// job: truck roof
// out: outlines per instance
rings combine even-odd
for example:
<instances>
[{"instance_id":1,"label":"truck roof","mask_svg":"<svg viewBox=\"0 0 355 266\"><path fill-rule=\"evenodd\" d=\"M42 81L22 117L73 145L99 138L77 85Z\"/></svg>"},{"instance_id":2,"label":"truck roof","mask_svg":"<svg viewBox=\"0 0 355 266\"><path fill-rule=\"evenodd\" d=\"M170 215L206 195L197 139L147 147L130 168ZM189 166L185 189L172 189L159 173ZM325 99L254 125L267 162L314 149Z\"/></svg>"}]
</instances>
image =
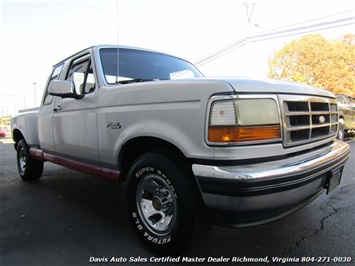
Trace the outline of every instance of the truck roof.
<instances>
[{"instance_id":1,"label":"truck roof","mask_svg":"<svg viewBox=\"0 0 355 266\"><path fill-rule=\"evenodd\" d=\"M145 51L155 53L165 54L171 56L179 58L179 57L165 53L158 51L144 48L131 46L119 45L109 44L105 44L107 45L96 45L88 47L77 52L69 56L55 64L53 67L55 67L61 64L71 58L74 57L79 54L90 49L97 48L113 48L128 49ZM187 61L184 59L183 59L183 60Z\"/></svg>"},{"instance_id":2,"label":"truck roof","mask_svg":"<svg viewBox=\"0 0 355 266\"><path fill-rule=\"evenodd\" d=\"M354 99L354 97L350 95L346 94L334 94L337 96L346 96L350 98Z\"/></svg>"}]
</instances>

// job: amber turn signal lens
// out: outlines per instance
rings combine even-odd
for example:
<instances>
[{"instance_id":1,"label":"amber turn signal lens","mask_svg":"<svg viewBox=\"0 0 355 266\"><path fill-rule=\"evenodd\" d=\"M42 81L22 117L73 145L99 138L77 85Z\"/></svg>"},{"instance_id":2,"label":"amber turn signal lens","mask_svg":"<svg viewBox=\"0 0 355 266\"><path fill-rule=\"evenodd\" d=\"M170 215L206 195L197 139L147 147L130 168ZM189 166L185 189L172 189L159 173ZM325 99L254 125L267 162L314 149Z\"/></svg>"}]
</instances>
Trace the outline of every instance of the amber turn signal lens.
<instances>
[{"instance_id":1,"label":"amber turn signal lens","mask_svg":"<svg viewBox=\"0 0 355 266\"><path fill-rule=\"evenodd\" d=\"M247 127L210 127L208 131L208 140L211 142L235 142L256 141L277 139L281 138L280 128L277 124L273 126L269 126Z\"/></svg>"}]
</instances>

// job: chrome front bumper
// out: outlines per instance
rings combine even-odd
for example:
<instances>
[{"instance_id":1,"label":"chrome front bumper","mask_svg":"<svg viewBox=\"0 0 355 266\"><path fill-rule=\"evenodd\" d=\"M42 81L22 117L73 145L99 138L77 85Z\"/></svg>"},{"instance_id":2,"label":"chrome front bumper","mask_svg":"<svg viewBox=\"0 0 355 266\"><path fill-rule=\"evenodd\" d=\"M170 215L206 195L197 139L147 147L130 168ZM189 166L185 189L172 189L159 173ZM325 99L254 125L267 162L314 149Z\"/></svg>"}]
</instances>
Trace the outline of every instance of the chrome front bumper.
<instances>
[{"instance_id":1,"label":"chrome front bumper","mask_svg":"<svg viewBox=\"0 0 355 266\"><path fill-rule=\"evenodd\" d=\"M232 221L222 221L220 222L234 226L249 225L266 222L283 216L301 207L322 193L325 188L327 188L332 171L342 166L348 158L350 153L350 147L347 143L336 140L332 144L316 150L299 155L292 156L281 160L274 161L255 164L228 166L216 166L197 164L193 164L192 168L193 172L196 177L202 193L202 197L205 204L209 209L218 213L219 218ZM221 212L229 214L223 216Z\"/></svg>"}]
</instances>

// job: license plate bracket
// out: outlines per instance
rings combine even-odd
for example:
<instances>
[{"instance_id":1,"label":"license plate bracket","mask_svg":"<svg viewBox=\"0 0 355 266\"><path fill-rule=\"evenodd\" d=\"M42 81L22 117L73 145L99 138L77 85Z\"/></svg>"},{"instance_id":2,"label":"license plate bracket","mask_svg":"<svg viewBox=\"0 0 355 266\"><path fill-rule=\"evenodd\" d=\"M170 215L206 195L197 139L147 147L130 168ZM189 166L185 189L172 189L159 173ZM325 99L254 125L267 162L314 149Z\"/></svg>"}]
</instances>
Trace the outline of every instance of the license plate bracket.
<instances>
[{"instance_id":1,"label":"license plate bracket","mask_svg":"<svg viewBox=\"0 0 355 266\"><path fill-rule=\"evenodd\" d=\"M329 175L326 186L327 190L327 194L328 194L334 190L340 183L343 171L344 165L342 165L332 170L329 174Z\"/></svg>"}]
</instances>

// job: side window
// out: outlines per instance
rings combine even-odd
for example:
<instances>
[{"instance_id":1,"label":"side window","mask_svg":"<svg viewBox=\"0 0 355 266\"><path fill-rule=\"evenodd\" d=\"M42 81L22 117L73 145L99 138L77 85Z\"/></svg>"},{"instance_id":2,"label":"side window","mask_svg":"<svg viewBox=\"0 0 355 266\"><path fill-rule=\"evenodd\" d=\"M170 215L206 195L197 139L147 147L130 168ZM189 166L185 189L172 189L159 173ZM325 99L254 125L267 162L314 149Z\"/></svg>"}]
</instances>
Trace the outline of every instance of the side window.
<instances>
[{"instance_id":1,"label":"side window","mask_svg":"<svg viewBox=\"0 0 355 266\"><path fill-rule=\"evenodd\" d=\"M90 56L86 54L86 56L76 59L72 64L69 71L66 79L72 81L75 85L75 89L77 94L83 96L90 93L94 92L95 88L95 80L92 67L91 64Z\"/></svg>"},{"instance_id":2,"label":"side window","mask_svg":"<svg viewBox=\"0 0 355 266\"><path fill-rule=\"evenodd\" d=\"M53 80L54 80L58 79L63 67L63 64L60 65L54 68L52 74L48 83L48 84ZM43 104L46 105L51 104L54 96L48 94L48 91L46 91L46 94L44 98Z\"/></svg>"},{"instance_id":3,"label":"side window","mask_svg":"<svg viewBox=\"0 0 355 266\"><path fill-rule=\"evenodd\" d=\"M90 64L87 75L87 78L85 88L85 94L87 94L91 93L95 91L95 79L93 71L92 65Z\"/></svg>"},{"instance_id":4,"label":"side window","mask_svg":"<svg viewBox=\"0 0 355 266\"><path fill-rule=\"evenodd\" d=\"M346 101L344 97L339 95L338 97L337 95L337 102L341 104L346 104Z\"/></svg>"},{"instance_id":5,"label":"side window","mask_svg":"<svg viewBox=\"0 0 355 266\"><path fill-rule=\"evenodd\" d=\"M355 106L355 99L354 98L350 98L350 103L352 108L354 108Z\"/></svg>"}]
</instances>

